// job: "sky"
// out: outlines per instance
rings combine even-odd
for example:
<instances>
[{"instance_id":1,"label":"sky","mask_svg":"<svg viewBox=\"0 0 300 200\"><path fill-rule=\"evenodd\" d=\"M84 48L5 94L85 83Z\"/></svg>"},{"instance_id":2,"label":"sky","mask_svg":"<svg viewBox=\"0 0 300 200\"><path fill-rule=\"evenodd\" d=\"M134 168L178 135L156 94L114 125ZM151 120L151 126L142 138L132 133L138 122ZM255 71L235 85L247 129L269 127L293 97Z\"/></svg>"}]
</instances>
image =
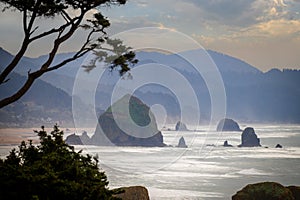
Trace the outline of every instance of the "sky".
<instances>
[{"instance_id":1,"label":"sky","mask_svg":"<svg viewBox=\"0 0 300 200\"><path fill-rule=\"evenodd\" d=\"M187 35L195 40L206 49L209 49L236 57L250 64L263 71L267 71L273 68L277 68L281 69L285 68L300 69L300 0L193 0L129 0L126 5L117 7L101 8L102 13L109 18L112 24L108 32L112 35L124 31L130 30L134 28L155 27L177 31ZM11 12L7 11L0 14L0 46L14 54L18 49L23 36L21 24L22 23L21 16L16 12ZM33 57L46 53L50 45L42 41L38 44L32 45L27 55ZM72 41L62 48L62 51L73 51L79 44L82 38L79 33ZM56 24L61 19L51 19L46 22L40 19L37 25L43 28ZM141 39L151 42L151 38L138 38Z\"/></svg>"}]
</instances>

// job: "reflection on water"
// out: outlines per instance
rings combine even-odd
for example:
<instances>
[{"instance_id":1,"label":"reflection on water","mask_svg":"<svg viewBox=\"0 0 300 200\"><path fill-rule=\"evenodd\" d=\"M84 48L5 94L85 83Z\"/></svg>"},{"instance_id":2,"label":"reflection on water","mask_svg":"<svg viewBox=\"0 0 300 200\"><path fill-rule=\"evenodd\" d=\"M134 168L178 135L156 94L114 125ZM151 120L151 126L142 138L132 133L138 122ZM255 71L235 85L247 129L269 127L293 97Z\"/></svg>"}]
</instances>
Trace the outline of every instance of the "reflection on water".
<instances>
[{"instance_id":1,"label":"reflection on water","mask_svg":"<svg viewBox=\"0 0 300 200\"><path fill-rule=\"evenodd\" d=\"M165 144L176 146L181 135L184 137L189 148L185 149L172 147L158 148L126 147L100 147L88 146L84 147L84 151L91 154L98 154L100 159L100 164L108 176L110 183L110 187L115 187L133 185L142 185L147 187L150 193L151 199L230 199L234 193L249 183L264 181L274 181L279 182L284 185L300 185L300 126L292 125L253 125L263 147L250 148L226 147L221 146L225 139L234 146L240 144L241 132L225 132L221 133L215 132L205 133L205 126L202 131L194 132L185 132L163 131ZM0 153L2 157L8 152L11 147L5 146L1 146ZM280 149L274 148L278 142L284 147ZM82 149L82 146L77 146L77 149Z\"/></svg>"}]
</instances>

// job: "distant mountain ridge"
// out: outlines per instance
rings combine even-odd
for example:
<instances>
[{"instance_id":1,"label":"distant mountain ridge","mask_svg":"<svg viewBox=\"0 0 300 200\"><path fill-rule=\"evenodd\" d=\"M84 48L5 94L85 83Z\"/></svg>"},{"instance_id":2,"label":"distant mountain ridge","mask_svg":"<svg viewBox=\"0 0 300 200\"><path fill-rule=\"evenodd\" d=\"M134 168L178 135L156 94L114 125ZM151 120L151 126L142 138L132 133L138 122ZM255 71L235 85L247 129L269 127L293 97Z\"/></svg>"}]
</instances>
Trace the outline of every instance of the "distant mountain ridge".
<instances>
[{"instance_id":1,"label":"distant mountain ridge","mask_svg":"<svg viewBox=\"0 0 300 200\"><path fill-rule=\"evenodd\" d=\"M282 70L274 69L264 73L256 68L239 59L216 52L208 50L207 52L211 57L218 69L224 82L227 99L227 117L233 118L240 121L263 122L271 122L300 123L300 91L299 87L300 83L300 70ZM144 65L159 64L170 66L181 74L188 80L201 103L200 108L203 120L210 120L211 104L210 95L203 77L199 76L190 64L183 58L187 55L196 57L199 53L203 53L203 50L192 50L176 54L164 54L157 52L136 52L139 62L138 66ZM147 85L136 90L134 95L150 106L156 104L160 104L165 107L167 113L170 119L174 122L179 121L180 112L179 103L174 94L166 88L155 85ZM69 64L58 70L47 74L41 77L41 81L45 82L64 91L69 97L73 95L73 86L77 73L86 57L82 57L74 62ZM97 100L96 107L101 110L105 110L111 105L111 93L114 86L120 78L118 73L105 73L101 78L95 95ZM40 66L41 62L47 58L45 55L37 58L28 58L24 57L21 61L17 69L17 73L23 75L27 73L29 69L34 69ZM12 59L12 55L0 48L0 70ZM65 58L73 55L73 53L58 54L54 62L55 63L59 62ZM88 79L81 82L86 91L80 91L83 93L75 95L84 96L84 93L89 90L88 86L84 87L89 81ZM169 78L158 72L156 76L162 79ZM83 97L79 101L89 104ZM177 88L184 90L179 83ZM174 84L178 83L175 79ZM191 105L191 111L194 105Z\"/></svg>"},{"instance_id":2,"label":"distant mountain ridge","mask_svg":"<svg viewBox=\"0 0 300 200\"><path fill-rule=\"evenodd\" d=\"M65 126L73 126L72 111L72 98L67 93L51 84L46 82L41 79L38 79L24 96L16 102L7 106L0 110L0 127L35 127L43 125L53 126L54 123L62 124ZM8 76L9 80L1 86L0 98L4 98L10 96L21 87L26 80L25 76L28 71L36 69L40 65L29 58L24 57L18 65L15 72L13 72ZM9 63L13 59L13 55L0 48L0 70L2 71Z\"/></svg>"}]
</instances>

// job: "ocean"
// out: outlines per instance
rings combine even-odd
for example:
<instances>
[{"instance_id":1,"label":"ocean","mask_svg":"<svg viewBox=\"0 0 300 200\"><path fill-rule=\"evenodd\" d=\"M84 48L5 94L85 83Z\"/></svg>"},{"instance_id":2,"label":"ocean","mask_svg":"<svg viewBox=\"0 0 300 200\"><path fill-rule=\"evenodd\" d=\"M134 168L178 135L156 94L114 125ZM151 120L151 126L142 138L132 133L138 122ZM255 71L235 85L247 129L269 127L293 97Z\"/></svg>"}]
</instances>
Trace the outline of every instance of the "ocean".
<instances>
[{"instance_id":1,"label":"ocean","mask_svg":"<svg viewBox=\"0 0 300 200\"><path fill-rule=\"evenodd\" d=\"M201 126L196 130L192 131L162 131L165 143L173 146L161 148L129 147L107 147L85 146L75 146L78 150L82 149L86 153L99 156L100 166L107 174L110 188L126 186L140 185L144 186L148 189L151 200L164 199L196 199L200 200L225 199L231 199L231 196L248 184L265 181L275 181L287 186L290 185L300 185L300 125L271 125L253 124L248 126L253 127L261 142L262 147L242 148L236 146L240 144L241 136L241 132L208 132L209 127ZM177 148L178 141L183 136L189 148ZM0 154L2 158L11 148L11 146L0 146ZM224 140L226 140L234 147L222 147ZM282 144L283 148L275 148L277 143ZM242 124L242 128L247 127Z\"/></svg>"}]
</instances>

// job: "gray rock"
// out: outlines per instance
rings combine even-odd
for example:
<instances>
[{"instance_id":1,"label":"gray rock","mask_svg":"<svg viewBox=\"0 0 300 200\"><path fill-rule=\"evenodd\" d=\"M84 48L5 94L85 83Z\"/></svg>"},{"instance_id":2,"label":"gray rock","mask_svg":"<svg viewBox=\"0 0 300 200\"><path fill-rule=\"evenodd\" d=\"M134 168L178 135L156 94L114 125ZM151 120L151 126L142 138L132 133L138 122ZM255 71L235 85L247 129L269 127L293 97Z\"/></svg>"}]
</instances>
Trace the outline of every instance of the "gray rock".
<instances>
[{"instance_id":1,"label":"gray rock","mask_svg":"<svg viewBox=\"0 0 300 200\"><path fill-rule=\"evenodd\" d=\"M237 122L231 119L226 118L221 120L220 121L217 126L217 131L241 131L241 130Z\"/></svg>"},{"instance_id":2,"label":"gray rock","mask_svg":"<svg viewBox=\"0 0 300 200\"><path fill-rule=\"evenodd\" d=\"M68 136L67 137L65 141L67 144L72 145L83 145L82 140L81 142L80 136L76 135L74 134L76 133L72 134Z\"/></svg>"},{"instance_id":3,"label":"gray rock","mask_svg":"<svg viewBox=\"0 0 300 200\"><path fill-rule=\"evenodd\" d=\"M299 187L285 187L282 185L278 183L274 182L262 182L260 183L250 184L245 187L232 196L232 200L292 200L299 199L296 192Z\"/></svg>"},{"instance_id":4,"label":"gray rock","mask_svg":"<svg viewBox=\"0 0 300 200\"><path fill-rule=\"evenodd\" d=\"M176 123L175 130L178 131L188 131L186 124L182 123L184 122L179 121Z\"/></svg>"},{"instance_id":5,"label":"gray rock","mask_svg":"<svg viewBox=\"0 0 300 200\"><path fill-rule=\"evenodd\" d=\"M223 146L226 147L233 147L233 146L229 144L227 140L225 141L224 142Z\"/></svg>"},{"instance_id":6,"label":"gray rock","mask_svg":"<svg viewBox=\"0 0 300 200\"><path fill-rule=\"evenodd\" d=\"M155 117L151 111L149 107L136 97L128 95L126 95L116 102L103 113L99 118L98 124L95 133L91 139L93 145L104 146L134 146L157 147L162 147L166 146L163 142L163 138L162 133L158 131Z\"/></svg>"},{"instance_id":7,"label":"gray rock","mask_svg":"<svg viewBox=\"0 0 300 200\"><path fill-rule=\"evenodd\" d=\"M242 143L238 146L241 147L256 147L261 146L260 144L260 140L257 136L253 128L251 127L247 127L243 132L241 136Z\"/></svg>"},{"instance_id":8,"label":"gray rock","mask_svg":"<svg viewBox=\"0 0 300 200\"><path fill-rule=\"evenodd\" d=\"M119 191L123 191L119 194L113 196L121 199L126 200L150 200L149 193L148 195L148 191L145 187L139 186L133 186L129 187L125 187L116 189Z\"/></svg>"},{"instance_id":9,"label":"gray rock","mask_svg":"<svg viewBox=\"0 0 300 200\"><path fill-rule=\"evenodd\" d=\"M181 137L179 140L179 142L177 146L178 147L182 148L186 148L189 146L186 145L184 137Z\"/></svg>"},{"instance_id":10,"label":"gray rock","mask_svg":"<svg viewBox=\"0 0 300 200\"><path fill-rule=\"evenodd\" d=\"M91 143L91 138L88 136L86 131L84 131L80 137L81 140L84 145L90 145Z\"/></svg>"},{"instance_id":11,"label":"gray rock","mask_svg":"<svg viewBox=\"0 0 300 200\"><path fill-rule=\"evenodd\" d=\"M66 139L66 143L70 145L90 145L91 143L91 138L88 136L86 131L85 131L80 135L76 135L75 133L71 135L69 135Z\"/></svg>"}]
</instances>

